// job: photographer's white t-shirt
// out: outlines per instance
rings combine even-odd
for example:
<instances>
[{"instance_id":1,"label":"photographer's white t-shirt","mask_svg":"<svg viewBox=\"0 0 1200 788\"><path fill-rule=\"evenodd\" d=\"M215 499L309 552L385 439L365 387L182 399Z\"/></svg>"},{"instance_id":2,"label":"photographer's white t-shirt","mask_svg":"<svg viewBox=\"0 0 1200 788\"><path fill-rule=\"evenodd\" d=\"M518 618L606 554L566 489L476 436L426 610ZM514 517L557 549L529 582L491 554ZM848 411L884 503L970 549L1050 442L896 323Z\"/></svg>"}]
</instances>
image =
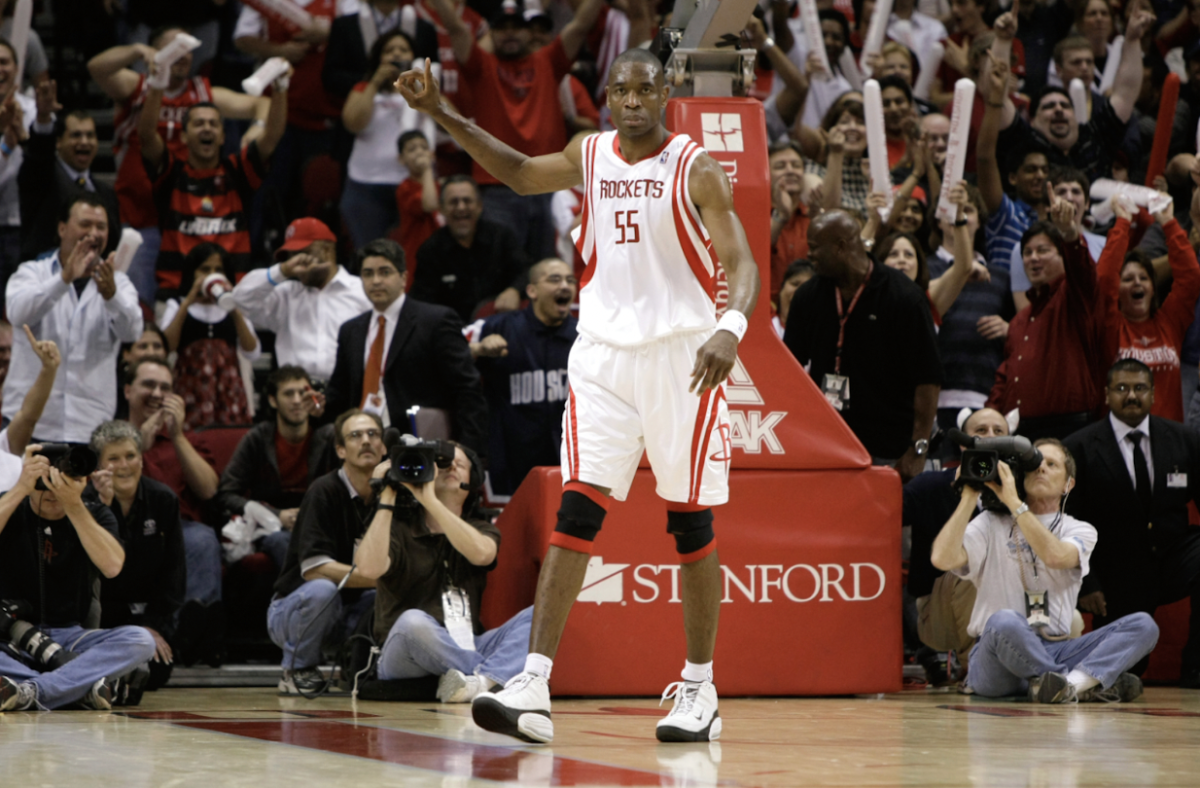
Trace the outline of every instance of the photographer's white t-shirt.
<instances>
[{"instance_id":1,"label":"photographer's white t-shirt","mask_svg":"<svg viewBox=\"0 0 1200 788\"><path fill-rule=\"evenodd\" d=\"M1071 630L1073 615L1083 577L1088 574L1090 557L1097 540L1095 527L1064 514L1056 525L1057 514L1035 515L1055 536L1079 549L1080 565L1071 569L1050 569L1036 556L1011 516L985 511L972 520L965 531L963 544L968 556L968 563L952 571L977 587L977 595L967 632L973 637L979 637L991 615L1001 610L1012 610L1026 616L1026 590L1046 592L1047 614L1051 622L1047 635L1067 635Z\"/></svg>"},{"instance_id":2,"label":"photographer's white t-shirt","mask_svg":"<svg viewBox=\"0 0 1200 788\"><path fill-rule=\"evenodd\" d=\"M23 456L11 454L8 438L8 429L6 426L0 433L0 492L5 492L13 488L18 483L23 466Z\"/></svg>"}]
</instances>

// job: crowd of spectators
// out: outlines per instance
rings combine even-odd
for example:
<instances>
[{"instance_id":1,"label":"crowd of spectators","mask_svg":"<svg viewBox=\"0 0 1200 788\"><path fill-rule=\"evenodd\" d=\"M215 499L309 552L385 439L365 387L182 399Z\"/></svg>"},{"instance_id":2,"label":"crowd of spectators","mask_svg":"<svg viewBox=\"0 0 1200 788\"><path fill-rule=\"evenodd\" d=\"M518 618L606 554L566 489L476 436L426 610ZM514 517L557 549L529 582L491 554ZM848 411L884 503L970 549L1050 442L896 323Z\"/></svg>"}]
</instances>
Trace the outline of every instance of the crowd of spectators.
<instances>
[{"instance_id":1,"label":"crowd of spectators","mask_svg":"<svg viewBox=\"0 0 1200 788\"><path fill-rule=\"evenodd\" d=\"M101 113L65 104L36 34L23 59L0 37L0 294L8 323L0 323L6 487L31 501L60 500L58 517L16 501L4 511L31 521L70 519L83 542L62 555L105 576L101 618L81 597L37 606L46 626L141 626L151 637L117 637L123 664L153 649L155 686L173 659L218 661L224 620L220 526L235 516L269 523L272 534L256 543L279 576L267 629L285 653L286 692L315 690L320 641L339 622L352 625L392 563L382 555L317 619L293 613L330 600L369 524L383 428L420 423L459 441L463 476L480 476L491 502L504 502L534 465L556 464L582 263L567 236L580 217L580 191L522 196L495 180L393 89L398 75L428 57L446 98L503 142L531 156L561 150L573 135L609 129L604 88L609 62L668 27L671 3L642 0L284 0L307 14L304 26L276 13L273 3L245 0L174 18L148 3L107 4L117 44L87 62L95 91L113 101L112 174L97 169L108 138ZM765 104L771 209L770 296L774 329L875 459L921 485L958 455L943 435L974 411L977 433L1060 439L1104 420L1114 402L1110 366L1121 358L1142 361L1152 373L1153 416L1200 429L1200 162L1200 5L1194 0L895 0L881 52L862 52L874 5L870 0L817 0L823 54L811 50L796 1L761 0L740 39L759 54L751 96ZM16 457L32 442L91 446L101 463L84 496L57 477L50 493L31 487L44 462ZM872 182L862 83L868 69L880 83L890 183ZM955 507L923 505L921 609L961 596L961 579L932 601L931 538ZM1147 184L1172 201L1090 200L1098 179ZM945 181L951 118L958 111L970 121L964 178ZM42 692L42 701L102 704L114 693L95 680ZM254 424L225 464L214 461L204 430ZM239 78L270 57L289 65L261 96L245 94ZM421 503L475 524L477 502L450 492ZM495 556L490 526L475 526L469 565ZM966 632L951 628L925 641L938 650L962 650ZM155 56L188 35L200 46L165 66ZM1168 78L1182 82L1169 124L1159 111ZM127 229L142 237L130 261L112 255ZM379 635L404 618L391 591ZM974 104L955 107L957 80L974 82ZM224 56L245 65L237 80L213 66ZM1200 645L1184 669L1200 686ZM383 672L412 675L397 656ZM1072 101L1071 81L1083 82L1083 104ZM336 524L320 513L336 503Z\"/></svg>"}]
</instances>

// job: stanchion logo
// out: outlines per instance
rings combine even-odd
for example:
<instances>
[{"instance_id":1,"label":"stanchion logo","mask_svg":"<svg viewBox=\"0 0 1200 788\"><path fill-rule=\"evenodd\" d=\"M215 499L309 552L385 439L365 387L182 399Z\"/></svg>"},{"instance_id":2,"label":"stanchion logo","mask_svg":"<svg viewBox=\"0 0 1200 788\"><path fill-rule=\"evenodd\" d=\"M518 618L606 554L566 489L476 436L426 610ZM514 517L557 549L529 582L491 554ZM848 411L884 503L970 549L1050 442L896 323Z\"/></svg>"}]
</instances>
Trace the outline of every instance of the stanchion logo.
<instances>
[{"instance_id":1,"label":"stanchion logo","mask_svg":"<svg viewBox=\"0 0 1200 788\"><path fill-rule=\"evenodd\" d=\"M723 152L744 152L744 147L742 133L742 122L741 115L737 113L701 113L701 119L703 138L703 147L709 151Z\"/></svg>"},{"instance_id":2,"label":"stanchion logo","mask_svg":"<svg viewBox=\"0 0 1200 788\"><path fill-rule=\"evenodd\" d=\"M856 562L845 565L836 563L745 565L741 567L721 566L723 577L723 603L769 604L776 602L806 603L811 602L867 602L879 598L886 588L886 574L879 565L869 562ZM680 603L680 566L676 564L641 564L633 568L632 602L644 604L657 602ZM588 564L582 590L577 599L582 602L625 604L624 571L632 564L618 563L605 564L601 556L592 556Z\"/></svg>"}]
</instances>

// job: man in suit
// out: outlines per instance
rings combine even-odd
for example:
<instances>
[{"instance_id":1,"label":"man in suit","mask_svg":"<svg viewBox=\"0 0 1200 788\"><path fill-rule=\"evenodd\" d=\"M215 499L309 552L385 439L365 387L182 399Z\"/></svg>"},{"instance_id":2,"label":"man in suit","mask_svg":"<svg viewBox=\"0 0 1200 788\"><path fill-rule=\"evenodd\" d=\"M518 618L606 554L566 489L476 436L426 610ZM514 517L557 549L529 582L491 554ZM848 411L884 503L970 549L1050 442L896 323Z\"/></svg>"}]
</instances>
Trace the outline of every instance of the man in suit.
<instances>
[{"instance_id":1,"label":"man in suit","mask_svg":"<svg viewBox=\"0 0 1200 788\"><path fill-rule=\"evenodd\" d=\"M456 439L480 453L487 448L487 407L478 372L474 364L457 314L451 309L418 301L405 295L406 268L403 248L394 241L379 239L368 244L359 252L362 286L374 309L344 323L339 331L336 364L327 389L328 411L333 416L355 407L380 415L386 426L395 426L403 432L409 431L406 410L414 405L448 410Z\"/></svg>"},{"instance_id":2,"label":"man in suit","mask_svg":"<svg viewBox=\"0 0 1200 788\"><path fill-rule=\"evenodd\" d=\"M1157 606L1195 596L1200 584L1200 529L1189 525L1187 505L1200 491L1200 437L1180 423L1149 415L1154 401L1153 371L1137 359L1120 359L1109 370L1107 382L1109 417L1074 433L1065 442L1078 461L1079 488L1067 506L1072 515L1095 526L1099 536L1090 574L1085 580L1078 603L1081 610L1093 613L1097 627L1139 610L1153 614ZM1200 689L1200 604L1193 603L1188 641L1182 653L1182 686Z\"/></svg>"},{"instance_id":3,"label":"man in suit","mask_svg":"<svg viewBox=\"0 0 1200 788\"><path fill-rule=\"evenodd\" d=\"M104 205L110 230L101 257L115 249L120 233L118 202L112 187L96 179L89 169L99 151L95 120L84 110L75 110L56 118L54 113L62 108L57 102L55 81L49 80L38 87L36 97L37 112L18 177L22 221L21 232L21 260L30 260L59 245L58 221L62 204L84 192L94 193Z\"/></svg>"}]
</instances>

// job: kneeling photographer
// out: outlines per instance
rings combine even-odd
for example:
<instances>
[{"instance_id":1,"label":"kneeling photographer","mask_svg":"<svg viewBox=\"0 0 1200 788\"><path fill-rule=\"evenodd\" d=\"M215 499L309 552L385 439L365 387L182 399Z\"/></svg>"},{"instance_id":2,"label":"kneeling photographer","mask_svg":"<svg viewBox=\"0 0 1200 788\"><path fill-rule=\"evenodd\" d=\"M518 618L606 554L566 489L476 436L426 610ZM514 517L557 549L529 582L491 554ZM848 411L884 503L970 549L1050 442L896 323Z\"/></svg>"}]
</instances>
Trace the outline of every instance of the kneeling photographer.
<instances>
[{"instance_id":1,"label":"kneeling photographer","mask_svg":"<svg viewBox=\"0 0 1200 788\"><path fill-rule=\"evenodd\" d=\"M0 498L0 599L4 599L0 626L0 711L58 708L76 702L93 709L111 709L115 691L108 678L122 676L155 656L155 640L141 627L120 627L108 630L93 629L99 622L99 601L94 592L101 576L112 579L121 571L125 557L114 516L102 503L81 499L95 460L89 449L34 445L26 448L21 474L15 486Z\"/></svg>"},{"instance_id":2,"label":"kneeling photographer","mask_svg":"<svg viewBox=\"0 0 1200 788\"><path fill-rule=\"evenodd\" d=\"M478 616L488 573L496 564L501 534L479 508L483 471L477 454L455 442L426 442L405 436L373 474L380 491L378 509L355 556L359 572L377 580L374 638L383 645L378 670L380 680L440 676L437 696L444 703L467 703L522 671L527 657L532 608L527 608L496 629L484 631Z\"/></svg>"},{"instance_id":3,"label":"kneeling photographer","mask_svg":"<svg viewBox=\"0 0 1200 788\"><path fill-rule=\"evenodd\" d=\"M1141 680L1126 671L1154 648L1159 632L1152 618L1144 613L1132 615L1075 639L1070 638L1073 611L1096 539L1095 528L1064 513L1065 501L1075 483L1075 461L1059 440L1048 438L1034 442L1042 460L1024 462L1024 501L1016 477L1008 462L995 457L964 455L961 478L965 481L958 506L933 543L932 563L940 569L951 571L976 585L977 595L967 632L979 639L971 652L967 687L975 694L992 697L1026 694L1032 702L1130 701L1142 694ZM984 511L976 516L976 504L984 496Z\"/></svg>"}]
</instances>

